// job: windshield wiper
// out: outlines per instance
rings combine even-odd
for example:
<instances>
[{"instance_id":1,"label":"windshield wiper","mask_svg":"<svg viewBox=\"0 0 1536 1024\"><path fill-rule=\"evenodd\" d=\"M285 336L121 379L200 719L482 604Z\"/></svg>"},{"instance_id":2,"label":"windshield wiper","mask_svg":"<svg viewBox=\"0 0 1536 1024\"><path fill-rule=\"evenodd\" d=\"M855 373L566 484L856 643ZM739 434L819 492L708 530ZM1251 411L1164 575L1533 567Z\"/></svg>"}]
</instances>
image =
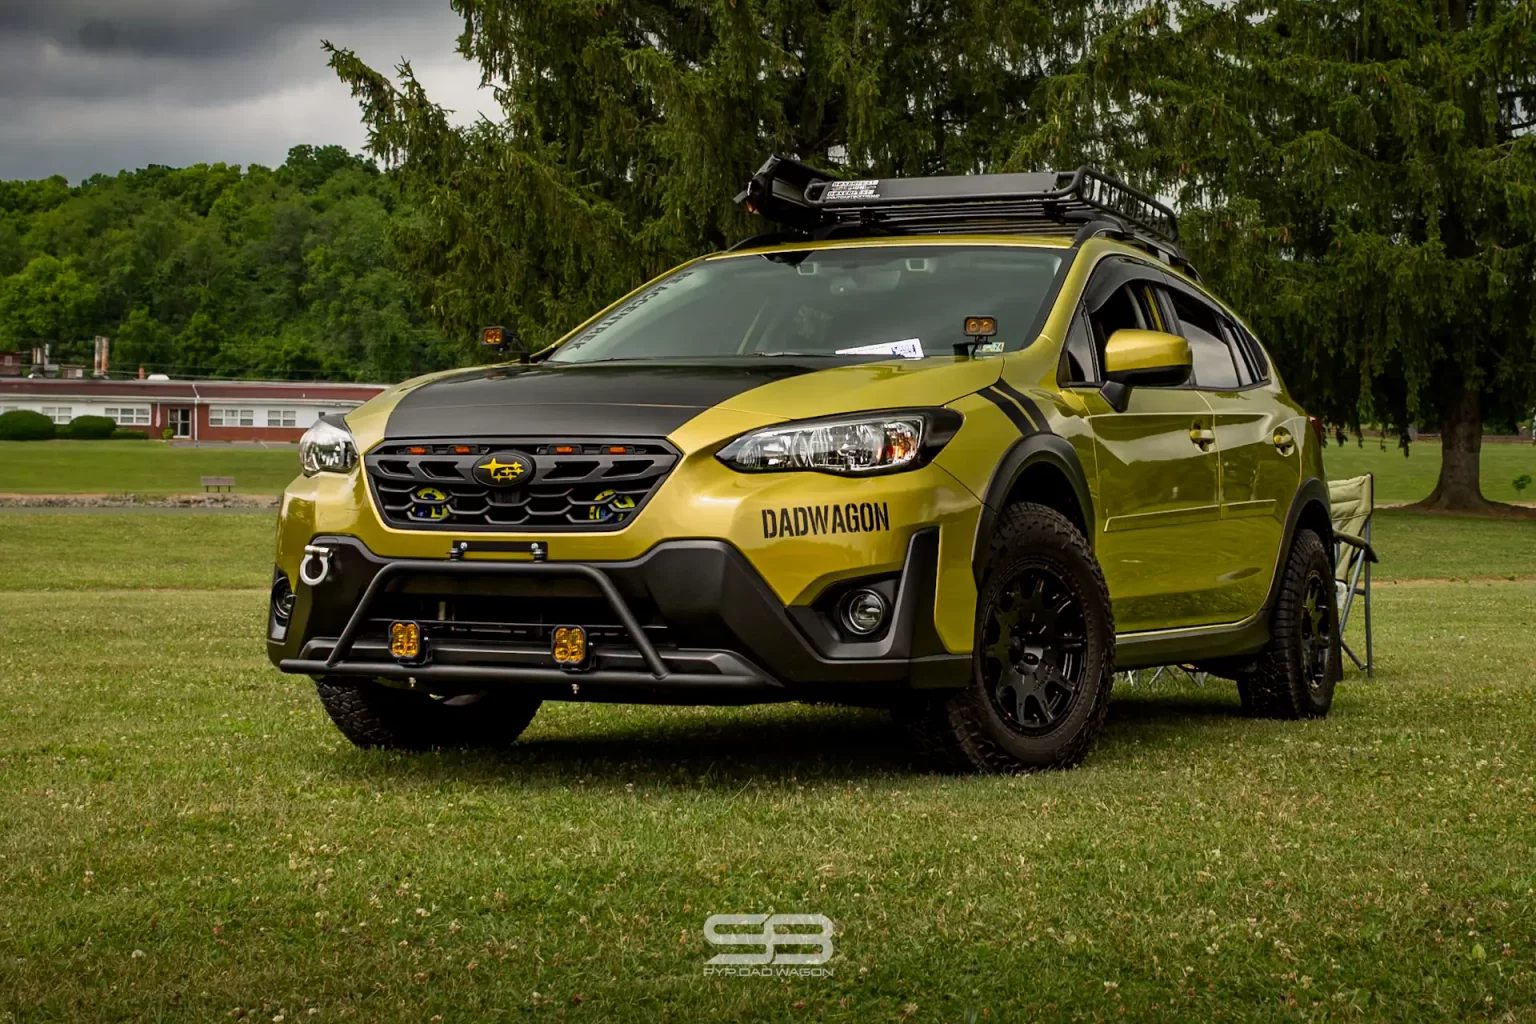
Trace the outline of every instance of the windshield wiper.
<instances>
[{"instance_id":1,"label":"windshield wiper","mask_svg":"<svg viewBox=\"0 0 1536 1024\"><path fill-rule=\"evenodd\" d=\"M756 358L780 358L784 357L797 358L833 358L837 353L823 352L760 352L747 353L748 356Z\"/></svg>"}]
</instances>

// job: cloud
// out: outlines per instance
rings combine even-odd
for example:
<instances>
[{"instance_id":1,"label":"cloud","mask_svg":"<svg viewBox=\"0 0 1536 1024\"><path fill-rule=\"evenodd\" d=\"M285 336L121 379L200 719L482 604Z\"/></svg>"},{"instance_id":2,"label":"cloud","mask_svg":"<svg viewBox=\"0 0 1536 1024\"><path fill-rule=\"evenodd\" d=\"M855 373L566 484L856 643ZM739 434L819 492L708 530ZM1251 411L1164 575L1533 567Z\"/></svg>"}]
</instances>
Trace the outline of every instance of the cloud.
<instances>
[{"instance_id":1,"label":"cloud","mask_svg":"<svg viewBox=\"0 0 1536 1024\"><path fill-rule=\"evenodd\" d=\"M338 143L359 150L365 140L356 104L326 65L321 38L352 49L382 71L408 58L435 100L455 111L462 122L497 109L491 94L479 90L479 69L453 52L462 23L443 0L427 4L411 0L0 0L0 179L62 174L71 179L154 163L177 165L200 162L279 164L291 145Z\"/></svg>"}]
</instances>

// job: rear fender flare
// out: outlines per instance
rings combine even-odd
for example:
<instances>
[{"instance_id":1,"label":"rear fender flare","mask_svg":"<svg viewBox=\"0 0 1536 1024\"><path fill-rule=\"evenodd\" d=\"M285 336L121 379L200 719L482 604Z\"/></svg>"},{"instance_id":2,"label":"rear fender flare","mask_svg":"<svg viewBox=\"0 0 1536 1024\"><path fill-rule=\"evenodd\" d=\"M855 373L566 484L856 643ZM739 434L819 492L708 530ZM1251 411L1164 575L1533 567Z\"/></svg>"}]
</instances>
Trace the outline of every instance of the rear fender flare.
<instances>
[{"instance_id":1,"label":"rear fender flare","mask_svg":"<svg viewBox=\"0 0 1536 1024\"><path fill-rule=\"evenodd\" d=\"M1288 511L1282 542L1261 614L1266 619L1277 601L1285 573L1285 567L1298 529L1304 516L1308 515L1310 509L1318 509L1312 515L1323 528L1322 540L1331 551L1333 542L1330 516L1331 504L1327 483L1316 477L1307 477L1300 484Z\"/></svg>"}]
</instances>

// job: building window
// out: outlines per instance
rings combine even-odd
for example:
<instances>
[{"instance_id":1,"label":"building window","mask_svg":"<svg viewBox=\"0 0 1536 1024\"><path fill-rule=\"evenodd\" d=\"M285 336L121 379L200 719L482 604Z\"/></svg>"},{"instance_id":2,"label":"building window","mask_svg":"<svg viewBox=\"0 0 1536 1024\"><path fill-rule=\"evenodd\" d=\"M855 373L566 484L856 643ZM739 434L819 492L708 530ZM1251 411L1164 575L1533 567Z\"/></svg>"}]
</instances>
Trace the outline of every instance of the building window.
<instances>
[{"instance_id":1,"label":"building window","mask_svg":"<svg viewBox=\"0 0 1536 1024\"><path fill-rule=\"evenodd\" d=\"M209 413L209 425L228 427L240 426L247 427L254 426L255 420L254 411L250 409L243 409L211 407Z\"/></svg>"},{"instance_id":2,"label":"building window","mask_svg":"<svg viewBox=\"0 0 1536 1024\"><path fill-rule=\"evenodd\" d=\"M147 426L151 423L149 407L108 407L104 410L106 416L115 420L119 426Z\"/></svg>"},{"instance_id":3,"label":"building window","mask_svg":"<svg viewBox=\"0 0 1536 1024\"><path fill-rule=\"evenodd\" d=\"M296 410L289 410L269 409L267 413L267 427L296 427Z\"/></svg>"},{"instance_id":4,"label":"building window","mask_svg":"<svg viewBox=\"0 0 1536 1024\"><path fill-rule=\"evenodd\" d=\"M72 407L42 407L41 410L42 415L49 417L55 424L68 424L72 419Z\"/></svg>"}]
</instances>

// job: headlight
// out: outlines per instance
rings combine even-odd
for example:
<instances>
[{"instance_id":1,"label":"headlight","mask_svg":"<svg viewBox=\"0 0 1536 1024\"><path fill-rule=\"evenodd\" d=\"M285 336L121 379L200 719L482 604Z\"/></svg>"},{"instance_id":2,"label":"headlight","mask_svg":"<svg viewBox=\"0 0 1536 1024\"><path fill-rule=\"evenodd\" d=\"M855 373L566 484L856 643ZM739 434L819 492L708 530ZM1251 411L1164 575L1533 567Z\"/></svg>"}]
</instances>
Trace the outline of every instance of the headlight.
<instances>
[{"instance_id":1,"label":"headlight","mask_svg":"<svg viewBox=\"0 0 1536 1024\"><path fill-rule=\"evenodd\" d=\"M865 475L916 468L929 460L953 435L960 425L961 415L945 408L912 412L896 412L802 422L755 431L734 440L719 452L716 457L735 470L747 472L770 472L811 470L847 475Z\"/></svg>"},{"instance_id":2,"label":"headlight","mask_svg":"<svg viewBox=\"0 0 1536 1024\"><path fill-rule=\"evenodd\" d=\"M302 471L307 476L322 472L347 473L357 464L357 450L351 435L344 426L335 421L323 417L300 438L299 453Z\"/></svg>"}]
</instances>

